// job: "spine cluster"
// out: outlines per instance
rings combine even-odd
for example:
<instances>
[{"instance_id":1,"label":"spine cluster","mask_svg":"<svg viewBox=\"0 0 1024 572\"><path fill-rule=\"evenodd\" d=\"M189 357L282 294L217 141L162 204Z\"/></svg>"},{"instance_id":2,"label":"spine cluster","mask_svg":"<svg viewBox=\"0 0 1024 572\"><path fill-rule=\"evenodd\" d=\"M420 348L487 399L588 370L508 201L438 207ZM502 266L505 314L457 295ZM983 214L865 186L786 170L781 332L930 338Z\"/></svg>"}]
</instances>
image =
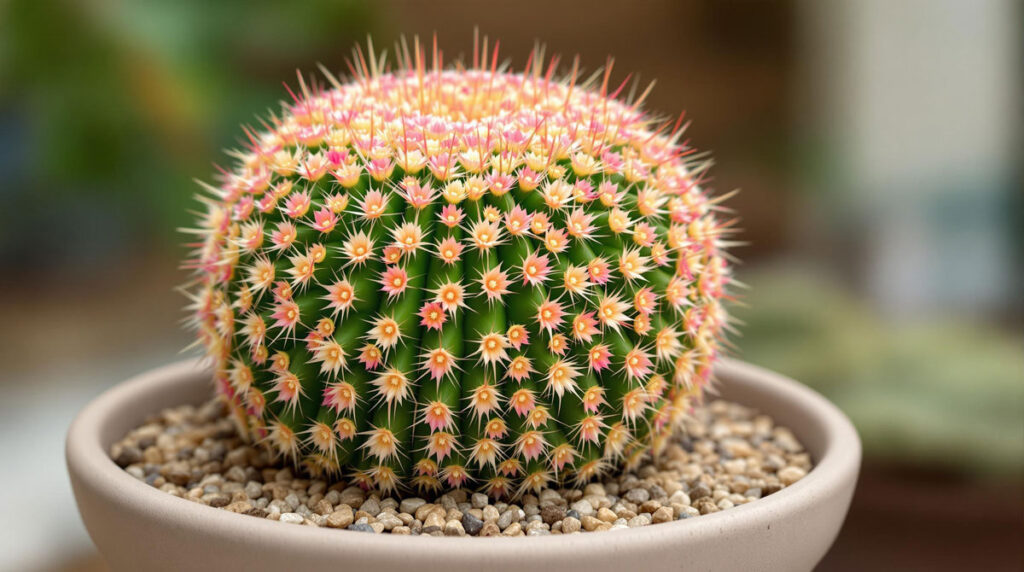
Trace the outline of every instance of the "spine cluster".
<instances>
[{"instance_id":1,"label":"spine cluster","mask_svg":"<svg viewBox=\"0 0 1024 572\"><path fill-rule=\"evenodd\" d=\"M248 436L314 472L332 474L385 490L408 487L428 492L469 485L499 497L573 478L581 482L659 449L708 382L727 319L722 303L731 276L722 251L729 226L715 217L721 210L700 185L707 163L679 141L679 124L656 122L639 110L643 97L623 102L609 88L610 66L598 85L578 85L576 73L560 79L535 56L520 74L497 69L497 54L477 50L472 69L445 69L435 49L432 69L417 44L412 54L401 48L398 68L386 71L382 60L356 58L350 83L329 79L328 88L307 87L260 129L247 129L248 145L233 154L238 164L200 198L207 208L195 228L195 286L189 289L197 335L214 363L217 386Z\"/></svg>"}]
</instances>

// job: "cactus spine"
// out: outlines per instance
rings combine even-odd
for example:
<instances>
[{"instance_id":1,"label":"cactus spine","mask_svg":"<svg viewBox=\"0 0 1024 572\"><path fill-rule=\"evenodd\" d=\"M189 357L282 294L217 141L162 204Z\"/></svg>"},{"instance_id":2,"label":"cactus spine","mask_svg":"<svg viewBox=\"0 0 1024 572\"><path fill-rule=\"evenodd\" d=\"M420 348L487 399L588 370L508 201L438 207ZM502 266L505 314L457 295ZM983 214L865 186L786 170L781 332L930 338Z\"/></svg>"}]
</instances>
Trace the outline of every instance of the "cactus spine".
<instances>
[{"instance_id":1,"label":"cactus spine","mask_svg":"<svg viewBox=\"0 0 1024 572\"><path fill-rule=\"evenodd\" d=\"M188 262L197 276L189 291L197 334L214 364L216 384L246 435L315 473L326 473L385 490L412 488L427 492L468 485L500 497L571 479L581 482L659 449L708 382L727 318L722 303L730 273L722 251L729 229L701 183L708 163L679 141L681 122L660 124L639 110L644 96L625 102L609 83L610 65L591 85L577 83L577 72L555 79L556 58L546 67L536 52L520 74L501 71L485 40L470 69L445 69L435 48L431 67L418 43L398 48L400 66L384 71L382 58L357 52L350 83L327 76L331 88L310 87L300 78L301 92L260 130L246 129L248 143L233 155L238 164L215 185L206 185L194 256Z\"/></svg>"}]
</instances>

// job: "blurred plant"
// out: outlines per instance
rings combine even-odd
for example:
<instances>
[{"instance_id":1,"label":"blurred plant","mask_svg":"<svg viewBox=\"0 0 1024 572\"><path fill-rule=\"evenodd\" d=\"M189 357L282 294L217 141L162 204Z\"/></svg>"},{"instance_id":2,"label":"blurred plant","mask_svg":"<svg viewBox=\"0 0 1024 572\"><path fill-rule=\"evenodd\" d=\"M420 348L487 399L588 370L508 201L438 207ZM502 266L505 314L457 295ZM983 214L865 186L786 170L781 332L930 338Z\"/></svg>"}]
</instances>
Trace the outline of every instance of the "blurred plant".
<instances>
[{"instance_id":1,"label":"blurred plant","mask_svg":"<svg viewBox=\"0 0 1024 572\"><path fill-rule=\"evenodd\" d=\"M948 317L912 326L891 324L849 294L841 285L804 269L785 266L744 275L745 282L750 283L749 307L736 312L745 325L739 357L784 373L814 387L836 402L852 419L862 435L868 458L910 462L975 475L1021 475L1024 467L1024 339Z\"/></svg>"},{"instance_id":2,"label":"blurred plant","mask_svg":"<svg viewBox=\"0 0 1024 572\"><path fill-rule=\"evenodd\" d=\"M577 81L577 67L564 79L553 78L557 57L548 66L535 51L521 75L497 70L498 51L488 52L486 38L468 70L443 68L439 53L401 46L397 71L383 72L383 58L359 53L356 78L327 91L301 83L300 95L234 154L238 165L202 198L207 208L196 228L194 308L198 333L215 365L215 379L246 435L315 472L327 472L386 490L409 485L429 491L472 484L498 497L573 479L580 483L662 447L708 380L727 318L721 302L730 272L721 251L731 224L717 219L721 210L703 187L708 161L679 141L682 122L658 122L639 110L644 97L622 102L606 68L600 88Z\"/></svg>"},{"instance_id":3,"label":"blurred plant","mask_svg":"<svg viewBox=\"0 0 1024 572\"><path fill-rule=\"evenodd\" d=\"M14 0L0 6L0 146L9 160L0 163L4 209L0 209L0 264L20 255L20 266L51 265L100 256L123 256L137 240L166 241L174 227L185 222L188 197L180 191L191 184L192 174L205 168L217 148L235 141L238 125L253 120L253 111L280 94L280 79L324 53L336 53L337 63L353 40L372 30L370 3L317 0L299 8L283 3L178 1L54 1ZM45 257L34 256L40 248L52 254ZM33 249L17 248L14 243L35 245Z\"/></svg>"}]
</instances>

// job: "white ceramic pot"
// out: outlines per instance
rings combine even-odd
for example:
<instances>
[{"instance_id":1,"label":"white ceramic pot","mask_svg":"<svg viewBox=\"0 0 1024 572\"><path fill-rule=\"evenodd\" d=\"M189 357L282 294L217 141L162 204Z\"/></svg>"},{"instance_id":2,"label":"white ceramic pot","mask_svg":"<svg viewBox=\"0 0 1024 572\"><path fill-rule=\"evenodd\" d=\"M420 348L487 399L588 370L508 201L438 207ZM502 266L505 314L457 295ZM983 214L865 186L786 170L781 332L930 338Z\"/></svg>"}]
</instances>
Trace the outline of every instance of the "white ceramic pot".
<instances>
[{"instance_id":1,"label":"white ceramic pot","mask_svg":"<svg viewBox=\"0 0 1024 572\"><path fill-rule=\"evenodd\" d=\"M227 512L170 496L131 477L108 457L109 446L157 410L186 403L200 403L211 395L210 373L191 360L150 371L116 386L90 403L73 422L66 442L66 458L77 505L91 537L113 570L250 571L320 570L450 572L476 570L521 572L528 571L714 570L809 571L822 558L838 534L854 491L862 451L855 429L843 413L817 393L789 379L741 362L725 360L716 369L721 396L772 415L777 423L791 428L811 454L816 467L795 484L755 502L709 515L639 528L610 532L518 538L420 537L381 535L291 525Z\"/></svg>"}]
</instances>

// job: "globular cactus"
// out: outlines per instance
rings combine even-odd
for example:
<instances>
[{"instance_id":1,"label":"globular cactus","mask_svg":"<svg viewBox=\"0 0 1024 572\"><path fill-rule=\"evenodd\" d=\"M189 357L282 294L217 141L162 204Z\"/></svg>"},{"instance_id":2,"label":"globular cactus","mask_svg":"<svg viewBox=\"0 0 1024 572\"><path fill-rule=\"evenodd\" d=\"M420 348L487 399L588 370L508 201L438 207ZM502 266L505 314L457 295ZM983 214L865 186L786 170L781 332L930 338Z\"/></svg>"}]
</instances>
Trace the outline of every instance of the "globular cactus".
<instances>
[{"instance_id":1,"label":"globular cactus","mask_svg":"<svg viewBox=\"0 0 1024 572\"><path fill-rule=\"evenodd\" d=\"M348 84L326 73L328 88L299 81L302 92L258 129L246 129L248 143L234 154L238 164L201 197L206 209L194 231L196 282L188 289L199 337L213 361L217 386L246 435L311 471L354 480L367 487L432 491L467 485L499 497L573 479L579 484L661 448L709 380L727 318L722 303L730 277L723 250L730 227L715 216L722 210L700 184L709 162L678 141L681 121L657 122L639 109L645 94L626 102L609 85L610 65L591 82L578 83L576 65L567 77L555 78L557 58L545 67L535 52L521 74L502 71L484 42L471 67L444 68L435 48L431 67L418 43L397 49L400 66L387 70L383 59L357 52Z\"/></svg>"}]
</instances>

